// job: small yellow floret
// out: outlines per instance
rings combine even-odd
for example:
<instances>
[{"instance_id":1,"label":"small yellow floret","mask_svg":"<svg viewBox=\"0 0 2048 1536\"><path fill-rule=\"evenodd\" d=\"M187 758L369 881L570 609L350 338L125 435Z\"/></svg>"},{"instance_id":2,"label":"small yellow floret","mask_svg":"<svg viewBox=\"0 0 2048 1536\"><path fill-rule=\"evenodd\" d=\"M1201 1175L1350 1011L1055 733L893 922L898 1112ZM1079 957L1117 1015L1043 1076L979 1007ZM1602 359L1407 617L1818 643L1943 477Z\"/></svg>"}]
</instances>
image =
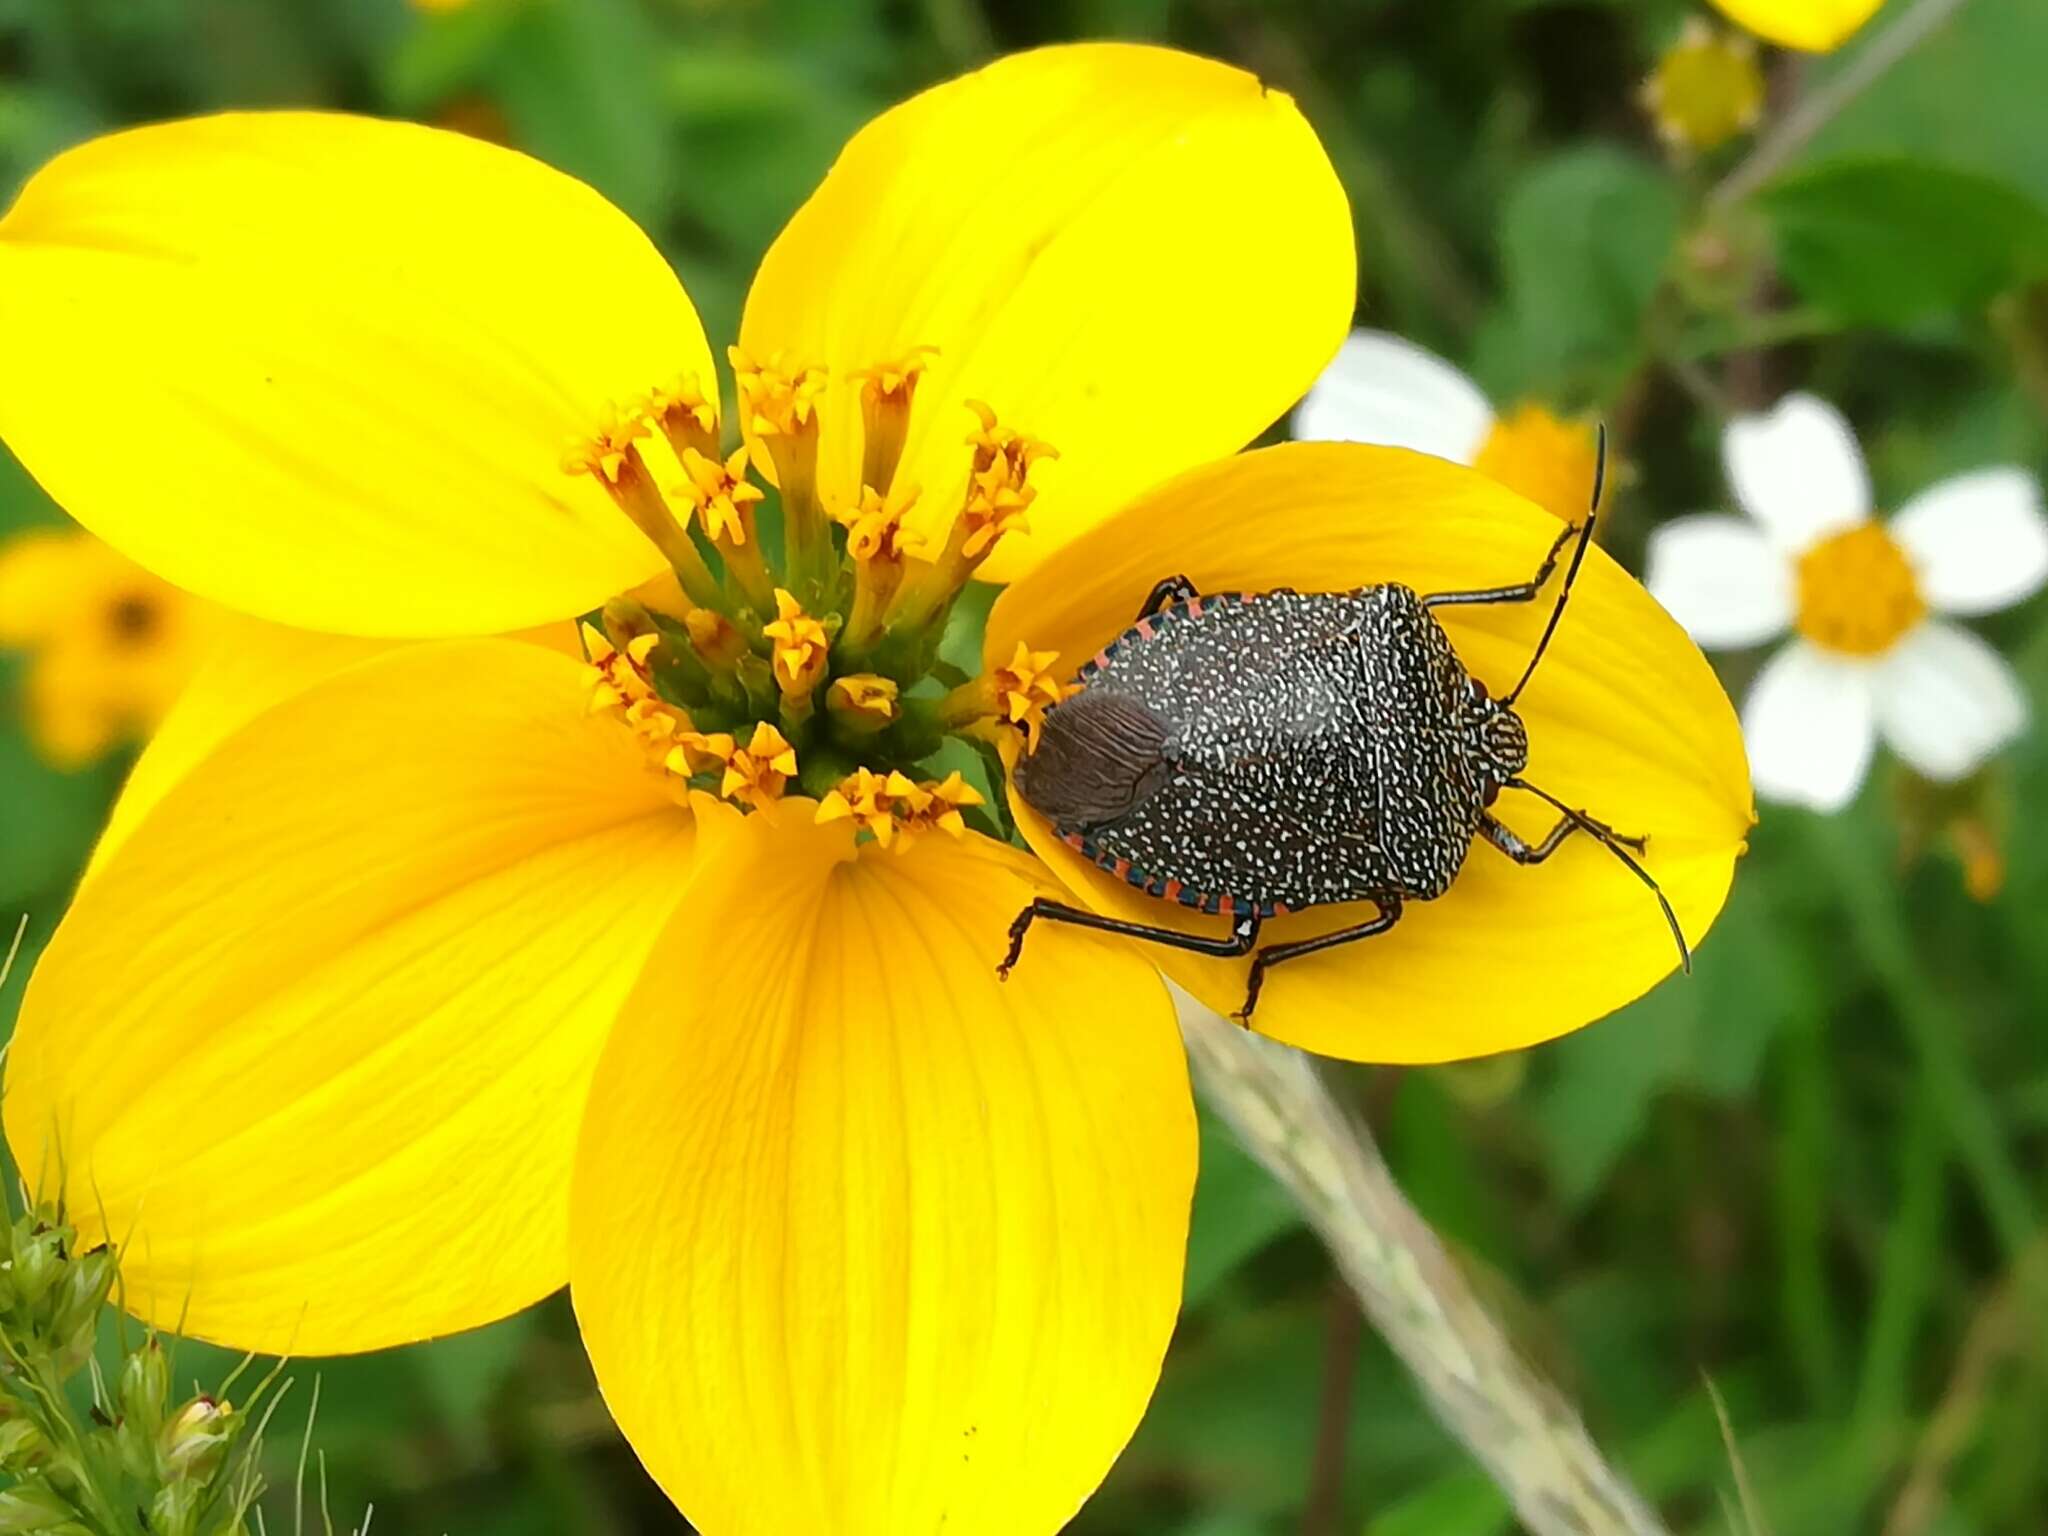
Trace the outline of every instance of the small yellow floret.
<instances>
[{"instance_id":1,"label":"small yellow floret","mask_svg":"<svg viewBox=\"0 0 2048 1536\"><path fill-rule=\"evenodd\" d=\"M862 766L838 784L820 800L815 819L820 823L852 818L857 828L870 833L881 846L890 847L898 833L937 828L957 837L967 830L962 811L985 802L956 769L943 780L916 781L898 769L881 776Z\"/></svg>"},{"instance_id":2,"label":"small yellow floret","mask_svg":"<svg viewBox=\"0 0 2048 1536\"><path fill-rule=\"evenodd\" d=\"M829 639L822 622L807 615L798 600L786 590L777 587L774 593L778 618L762 626L764 635L773 642L772 660L778 684L787 694L809 694L822 675L828 659Z\"/></svg>"},{"instance_id":3,"label":"small yellow floret","mask_svg":"<svg viewBox=\"0 0 2048 1536\"><path fill-rule=\"evenodd\" d=\"M563 471L572 475L591 474L610 484L617 484L628 461L637 456L636 441L649 435L649 426L638 410L622 411L615 405L608 404L602 412L596 430L588 438L572 439L566 444L561 461Z\"/></svg>"},{"instance_id":4,"label":"small yellow floret","mask_svg":"<svg viewBox=\"0 0 2048 1536\"><path fill-rule=\"evenodd\" d=\"M695 507L705 532L715 543L743 546L750 541L752 524L751 506L764 498L765 493L747 479L748 451L742 446L723 462L689 448L680 456L688 481L674 492Z\"/></svg>"},{"instance_id":5,"label":"small yellow floret","mask_svg":"<svg viewBox=\"0 0 2048 1536\"><path fill-rule=\"evenodd\" d=\"M1712 150L1756 124L1764 106L1765 84L1752 39L1736 34L1722 32L1696 17L1689 20L1678 41L1664 53L1643 89L1643 99L1661 137L1676 149L1687 152Z\"/></svg>"},{"instance_id":6,"label":"small yellow floret","mask_svg":"<svg viewBox=\"0 0 2048 1536\"><path fill-rule=\"evenodd\" d=\"M964 536L959 552L970 567L984 559L1004 533L1029 529L1024 515L1037 492L1027 484L1031 468L1041 460L1059 457L1053 446L1000 426L994 410L981 401L969 401L967 406L976 416L980 428L965 440L974 450L974 463L962 517Z\"/></svg>"},{"instance_id":7,"label":"small yellow floret","mask_svg":"<svg viewBox=\"0 0 2048 1536\"><path fill-rule=\"evenodd\" d=\"M816 405L826 386L827 376L823 368L791 363L781 351L761 363L735 345L727 351L734 373L742 417L749 432L760 437L791 436L818 431Z\"/></svg>"},{"instance_id":8,"label":"small yellow floret","mask_svg":"<svg viewBox=\"0 0 2048 1536\"><path fill-rule=\"evenodd\" d=\"M916 502L919 492L916 487L894 488L885 496L866 486L855 509L837 515L836 519L847 531L847 552L856 562L897 561L903 557L900 542L903 521Z\"/></svg>"},{"instance_id":9,"label":"small yellow floret","mask_svg":"<svg viewBox=\"0 0 2048 1536\"><path fill-rule=\"evenodd\" d=\"M995 697L1007 722L1024 732L1028 751L1037 748L1046 710L1077 690L1077 685L1063 684L1056 670L1058 651L1033 651L1020 639L1011 660L991 673Z\"/></svg>"},{"instance_id":10,"label":"small yellow floret","mask_svg":"<svg viewBox=\"0 0 2048 1536\"><path fill-rule=\"evenodd\" d=\"M827 708L847 719L857 728L878 729L896 719L900 713L899 686L893 679L875 674L851 674L835 679L827 693Z\"/></svg>"},{"instance_id":11,"label":"small yellow floret","mask_svg":"<svg viewBox=\"0 0 2048 1536\"><path fill-rule=\"evenodd\" d=\"M715 438L718 425L718 409L716 399L704 393L697 373L687 372L679 375L673 382L650 391L644 403L644 412L648 418L666 425L687 425L697 432Z\"/></svg>"},{"instance_id":12,"label":"small yellow floret","mask_svg":"<svg viewBox=\"0 0 2048 1536\"><path fill-rule=\"evenodd\" d=\"M927 346L914 347L902 357L876 366L853 371L848 377L860 383L864 400L908 399L921 376L928 370L931 360L939 355L938 348Z\"/></svg>"},{"instance_id":13,"label":"small yellow floret","mask_svg":"<svg viewBox=\"0 0 2048 1536\"><path fill-rule=\"evenodd\" d=\"M764 721L757 723L745 748L736 748L726 760L720 791L725 798L763 811L781 798L788 780L797 772L797 758L793 747L775 726Z\"/></svg>"}]
</instances>

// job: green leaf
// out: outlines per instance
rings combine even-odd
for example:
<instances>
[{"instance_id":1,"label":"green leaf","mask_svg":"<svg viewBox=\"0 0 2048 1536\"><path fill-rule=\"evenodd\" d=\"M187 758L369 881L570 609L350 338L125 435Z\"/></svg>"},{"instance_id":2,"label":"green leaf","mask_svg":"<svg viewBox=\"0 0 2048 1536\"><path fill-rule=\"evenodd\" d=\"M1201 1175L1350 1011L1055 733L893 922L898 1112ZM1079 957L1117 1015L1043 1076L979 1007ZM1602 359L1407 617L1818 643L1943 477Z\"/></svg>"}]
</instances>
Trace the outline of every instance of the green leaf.
<instances>
[{"instance_id":1,"label":"green leaf","mask_svg":"<svg viewBox=\"0 0 2048 1536\"><path fill-rule=\"evenodd\" d=\"M1643 160L1611 147L1593 146L1568 151L1539 164L1508 196L1498 233L1507 307L1481 352L1483 381L1509 394L1541 386L1546 394L1598 392L1602 380L1629 368L1641 350L1644 317L1662 281L1680 229L1679 193L1668 177Z\"/></svg>"},{"instance_id":2,"label":"green leaf","mask_svg":"<svg viewBox=\"0 0 2048 1536\"><path fill-rule=\"evenodd\" d=\"M1831 162L1776 181L1757 200L1773 228L1781 272L1807 301L1847 319L1900 326L1936 312L1977 308L2000 292L2048 271L2048 208L2000 181L1899 156Z\"/></svg>"},{"instance_id":3,"label":"green leaf","mask_svg":"<svg viewBox=\"0 0 2048 1536\"><path fill-rule=\"evenodd\" d=\"M1191 1309L1209 1298L1232 1271L1280 1235L1299 1225L1299 1213L1275 1181L1243 1150L1220 1121L1205 1109L1200 1111L1201 1163L1190 1228L1188 1260L1184 1285L1184 1305Z\"/></svg>"}]
</instances>

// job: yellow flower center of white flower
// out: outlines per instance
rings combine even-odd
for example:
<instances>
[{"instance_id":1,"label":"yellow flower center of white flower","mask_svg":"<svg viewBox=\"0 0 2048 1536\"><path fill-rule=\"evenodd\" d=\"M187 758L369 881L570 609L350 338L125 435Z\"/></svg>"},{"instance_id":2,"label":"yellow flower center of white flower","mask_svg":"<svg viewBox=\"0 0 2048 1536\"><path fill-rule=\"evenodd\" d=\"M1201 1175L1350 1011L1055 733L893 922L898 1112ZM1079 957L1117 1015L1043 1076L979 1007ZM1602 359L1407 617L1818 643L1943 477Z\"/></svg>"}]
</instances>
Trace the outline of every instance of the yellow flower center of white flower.
<instances>
[{"instance_id":1,"label":"yellow flower center of white flower","mask_svg":"<svg viewBox=\"0 0 2048 1536\"><path fill-rule=\"evenodd\" d=\"M1686 28L1677 43L1663 55L1644 88L1644 100L1662 137L1676 149L1689 152L1713 149L1756 124L1764 104L1765 84L1751 39L1719 31L1696 18Z\"/></svg>"},{"instance_id":2,"label":"yellow flower center of white flower","mask_svg":"<svg viewBox=\"0 0 2048 1536\"><path fill-rule=\"evenodd\" d=\"M1840 654L1869 658L1887 651L1928 613L1908 556L1881 523L1873 520L1850 527L1821 540L1801 556L1797 568L1799 633L1815 645Z\"/></svg>"},{"instance_id":3,"label":"yellow flower center of white flower","mask_svg":"<svg viewBox=\"0 0 2048 1536\"><path fill-rule=\"evenodd\" d=\"M910 831L961 832L986 797L954 767L931 762L953 737L980 752L992 788L1017 748L1036 737L1045 709L1064 696L1055 654L1020 648L1010 664L977 679L945 678L937 647L956 597L1001 539L1026 528L1033 467L1054 450L1002 422L992 407L975 401L962 428L967 487L945 537L913 547L903 526L920 493L898 475L917 387L936 354L923 348L858 373L864 483L845 505L825 506L816 460L828 384L823 370L783 357L730 352L749 447L723 451L716 405L697 379L688 376L607 414L562 457L565 472L591 475L668 559L672 573L612 600L583 630L592 669L591 704L631 730L681 803L696 789L760 811L792 792L815 798L819 820L849 820L867 841L888 846Z\"/></svg>"},{"instance_id":4,"label":"yellow flower center of white flower","mask_svg":"<svg viewBox=\"0 0 2048 1536\"><path fill-rule=\"evenodd\" d=\"M1596 433L1588 423L1560 418L1539 405L1525 403L1498 417L1473 462L1476 469L1568 522L1582 520L1590 507L1598 453Z\"/></svg>"}]
</instances>

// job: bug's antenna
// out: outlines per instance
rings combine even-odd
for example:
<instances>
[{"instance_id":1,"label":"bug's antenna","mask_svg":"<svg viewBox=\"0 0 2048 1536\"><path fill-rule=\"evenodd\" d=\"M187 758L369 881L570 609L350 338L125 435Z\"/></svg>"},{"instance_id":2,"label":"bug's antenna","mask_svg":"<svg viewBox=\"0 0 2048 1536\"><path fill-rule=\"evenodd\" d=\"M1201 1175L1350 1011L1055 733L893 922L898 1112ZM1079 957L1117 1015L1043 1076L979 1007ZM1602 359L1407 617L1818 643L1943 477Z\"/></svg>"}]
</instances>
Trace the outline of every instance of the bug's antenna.
<instances>
[{"instance_id":1,"label":"bug's antenna","mask_svg":"<svg viewBox=\"0 0 2048 1536\"><path fill-rule=\"evenodd\" d=\"M1682 968L1687 975L1691 970L1691 951L1674 910L1655 879L1615 838L1612 831L1538 787L1519 778L1506 779L1503 787L1523 790L1533 794L1555 809L1608 850L1651 890L1659 904L1679 950Z\"/></svg>"},{"instance_id":2,"label":"bug's antenna","mask_svg":"<svg viewBox=\"0 0 2048 1536\"><path fill-rule=\"evenodd\" d=\"M1512 706L1530 680L1558 625L1590 543L1604 488L1607 438L1605 424L1597 426L1596 466L1591 505L1580 530L1559 596L1540 639L1519 681L1501 701L1504 706Z\"/></svg>"}]
</instances>

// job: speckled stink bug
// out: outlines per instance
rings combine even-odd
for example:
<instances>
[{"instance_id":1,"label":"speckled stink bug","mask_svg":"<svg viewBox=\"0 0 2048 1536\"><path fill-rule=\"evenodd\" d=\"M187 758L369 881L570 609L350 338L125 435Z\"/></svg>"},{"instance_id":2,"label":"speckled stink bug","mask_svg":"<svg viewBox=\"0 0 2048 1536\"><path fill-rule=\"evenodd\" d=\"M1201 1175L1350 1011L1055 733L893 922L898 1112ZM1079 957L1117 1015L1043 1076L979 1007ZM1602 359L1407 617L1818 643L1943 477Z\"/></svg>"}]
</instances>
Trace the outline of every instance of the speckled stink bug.
<instances>
[{"instance_id":1,"label":"speckled stink bug","mask_svg":"<svg viewBox=\"0 0 2048 1536\"><path fill-rule=\"evenodd\" d=\"M1016 965L1032 922L1050 919L1220 957L1255 953L1240 1019L1249 1021L1269 966L1388 931L1408 901L1437 899L1453 885L1476 836L1524 866L1542 863L1575 831L1594 837L1654 892L1688 971L1691 954L1669 900L1635 857L1646 845L1523 780L1529 740L1514 707L1556 629L1589 545L1600 498L1599 478L1586 521L1559 534L1532 579L1508 586L1424 595L1395 582L1330 593L1198 593L1183 576L1159 582L1129 629L1077 673L1078 691L1048 711L1038 748L1016 765L1016 788L1070 846L1149 894L1231 919L1229 933L1213 938L1117 919L1040 897L1015 919L1001 973ZM1535 601L1574 535L1577 540L1550 619L1516 687L1497 700L1469 674L1431 610L1450 606ZM1292 909L1371 900L1373 917L1316 937L1257 947L1262 921ZM1532 845L1490 812L1505 789L1532 793L1560 813L1554 828Z\"/></svg>"}]
</instances>

